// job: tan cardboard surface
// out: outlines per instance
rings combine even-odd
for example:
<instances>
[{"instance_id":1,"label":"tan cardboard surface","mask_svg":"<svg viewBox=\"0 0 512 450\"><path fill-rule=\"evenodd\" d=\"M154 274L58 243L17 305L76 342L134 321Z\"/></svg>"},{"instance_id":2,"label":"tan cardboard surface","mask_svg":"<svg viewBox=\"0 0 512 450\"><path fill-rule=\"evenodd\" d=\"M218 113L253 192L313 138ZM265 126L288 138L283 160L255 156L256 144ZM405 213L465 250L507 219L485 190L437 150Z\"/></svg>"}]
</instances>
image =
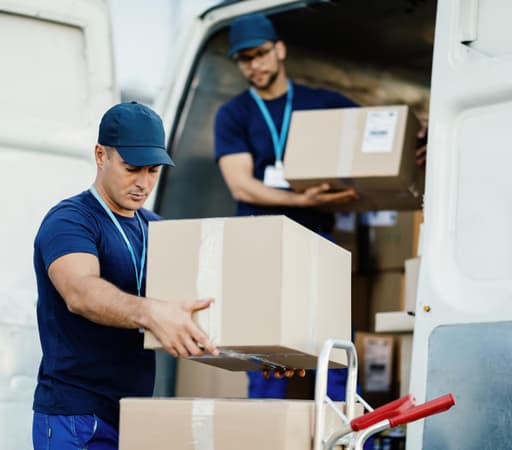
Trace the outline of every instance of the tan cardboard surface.
<instances>
[{"instance_id":1,"label":"tan cardboard surface","mask_svg":"<svg viewBox=\"0 0 512 450\"><path fill-rule=\"evenodd\" d=\"M424 170L417 167L415 163L416 134L421 126L407 105L392 105L386 106L303 111L295 111L292 115L284 162L284 175L294 190L302 191L308 187L324 182L329 182L333 189L344 189L352 186L358 191L361 197L358 201L336 206L336 210L355 211L386 209L421 209L424 184ZM383 129L384 139L378 137L378 129L376 140L387 141L382 147L368 148L368 125L376 114L396 116L392 126ZM385 131L389 132L389 139L385 138Z\"/></svg>"},{"instance_id":2,"label":"tan cardboard surface","mask_svg":"<svg viewBox=\"0 0 512 450\"><path fill-rule=\"evenodd\" d=\"M248 450L274 449L285 450L311 450L314 422L314 401L273 400L181 399L150 399L128 398L121 400L120 431L119 450L138 450L142 449L161 450L172 448L178 450L206 450L210 449L235 450L243 449ZM330 412L327 417L328 429L333 431L341 425L341 421ZM362 414L360 406L356 413Z\"/></svg>"},{"instance_id":3,"label":"tan cardboard surface","mask_svg":"<svg viewBox=\"0 0 512 450\"><path fill-rule=\"evenodd\" d=\"M176 382L176 397L222 398L247 398L247 373L227 370L198 362L185 359L179 359L177 363Z\"/></svg>"},{"instance_id":4,"label":"tan cardboard surface","mask_svg":"<svg viewBox=\"0 0 512 450\"><path fill-rule=\"evenodd\" d=\"M400 310L403 285L402 280L402 271L388 271L374 274L371 280L371 289L370 318L371 330L375 329L375 314L382 312L391 312Z\"/></svg>"},{"instance_id":5,"label":"tan cardboard surface","mask_svg":"<svg viewBox=\"0 0 512 450\"><path fill-rule=\"evenodd\" d=\"M329 337L350 340L351 323L350 318L350 253L283 216L262 216L246 218L209 219L152 222L149 229L148 264L146 292L148 296L165 300L180 300L215 297L214 307L197 315L197 321L220 348L222 354L218 357L205 356L198 359L206 363L233 370L255 370L269 362L289 367L314 368L322 343ZM158 348L160 343L147 331L145 337L145 348ZM343 352L335 351L331 360L343 365L346 361Z\"/></svg>"},{"instance_id":6,"label":"tan cardboard surface","mask_svg":"<svg viewBox=\"0 0 512 450\"><path fill-rule=\"evenodd\" d=\"M360 381L363 392L383 392L391 390L394 376L394 336L374 333L358 333L355 334L355 344L358 356L360 375Z\"/></svg>"},{"instance_id":7,"label":"tan cardboard surface","mask_svg":"<svg viewBox=\"0 0 512 450\"><path fill-rule=\"evenodd\" d=\"M405 261L413 256L418 243L415 241L417 226L416 218L417 212L409 211L402 211L397 214L396 224L389 226L380 226L370 227L369 234L371 261L374 269L379 271L388 270L403 270Z\"/></svg>"}]
</instances>

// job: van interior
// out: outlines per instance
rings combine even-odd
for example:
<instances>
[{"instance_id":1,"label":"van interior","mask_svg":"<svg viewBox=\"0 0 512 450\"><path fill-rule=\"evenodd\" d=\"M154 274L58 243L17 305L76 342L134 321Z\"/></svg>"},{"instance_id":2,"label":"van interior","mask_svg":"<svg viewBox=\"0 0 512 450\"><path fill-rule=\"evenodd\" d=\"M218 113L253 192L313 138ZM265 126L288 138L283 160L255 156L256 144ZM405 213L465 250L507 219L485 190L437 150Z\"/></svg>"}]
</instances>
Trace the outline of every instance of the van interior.
<instances>
[{"instance_id":1,"label":"van interior","mask_svg":"<svg viewBox=\"0 0 512 450\"><path fill-rule=\"evenodd\" d=\"M341 0L315 3L306 6L269 14L281 39L286 43L288 52L286 66L288 77L307 85L332 89L341 93L363 106L402 104L408 104L423 123L427 123L436 9L436 0ZM234 202L225 185L213 156L213 124L216 110L223 103L248 87L235 63L228 58L228 31L226 26L209 37L197 59L195 70L189 81L189 86L178 123L171 132L170 149L178 168L164 171L156 198L155 209L166 219L230 216L234 211Z\"/></svg>"},{"instance_id":2,"label":"van interior","mask_svg":"<svg viewBox=\"0 0 512 450\"><path fill-rule=\"evenodd\" d=\"M267 11L288 51L286 65L288 77L309 86L327 88L340 92L362 106L408 104L422 122L427 126L436 10L436 0L339 0L313 3L287 10ZM171 128L169 150L176 163L176 168L163 171L156 197L155 209L164 219L174 219L233 216L235 203L226 187L214 158L213 129L215 114L220 105L248 87L235 63L228 58L228 28L226 24L207 39L197 59L182 106L178 122ZM355 221L357 234L340 232L342 246L352 251L353 270L352 291L353 327L355 331L372 331L375 310L372 290L398 297L405 258L413 251L395 252L393 246L402 241L412 242L414 216L409 212L403 216L398 216L395 226L383 235L364 224L357 214ZM160 353L158 363L156 394L175 395L174 391L167 381L173 372L173 362ZM291 383L288 390L289 398L309 398L313 390L313 384L296 386ZM375 406L395 398L399 392L394 391L368 399ZM372 248L376 241L391 258L374 257ZM407 239L400 235L400 229L407 229Z\"/></svg>"}]
</instances>

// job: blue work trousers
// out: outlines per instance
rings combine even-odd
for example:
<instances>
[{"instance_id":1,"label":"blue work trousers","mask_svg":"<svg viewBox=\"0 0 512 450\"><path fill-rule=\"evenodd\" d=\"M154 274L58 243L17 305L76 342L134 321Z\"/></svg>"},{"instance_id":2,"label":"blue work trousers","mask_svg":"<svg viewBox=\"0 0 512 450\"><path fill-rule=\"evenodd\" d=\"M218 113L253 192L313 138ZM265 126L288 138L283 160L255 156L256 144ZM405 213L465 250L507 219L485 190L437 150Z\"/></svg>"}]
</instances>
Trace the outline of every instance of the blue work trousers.
<instances>
[{"instance_id":1,"label":"blue work trousers","mask_svg":"<svg viewBox=\"0 0 512 450\"><path fill-rule=\"evenodd\" d=\"M118 450L118 432L115 427L104 421L94 415L72 415L68 416L60 415L51 415L35 412L33 418L33 428L32 433L34 450Z\"/></svg>"}]
</instances>

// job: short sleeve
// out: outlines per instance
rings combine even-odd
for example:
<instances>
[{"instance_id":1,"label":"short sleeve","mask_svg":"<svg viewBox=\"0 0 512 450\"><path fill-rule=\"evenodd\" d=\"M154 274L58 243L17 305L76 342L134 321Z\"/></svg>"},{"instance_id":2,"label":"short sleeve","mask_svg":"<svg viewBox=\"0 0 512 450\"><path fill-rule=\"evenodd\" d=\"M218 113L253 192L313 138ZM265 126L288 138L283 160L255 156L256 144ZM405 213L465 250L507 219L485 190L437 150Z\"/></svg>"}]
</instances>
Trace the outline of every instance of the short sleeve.
<instances>
[{"instance_id":1,"label":"short sleeve","mask_svg":"<svg viewBox=\"0 0 512 450\"><path fill-rule=\"evenodd\" d=\"M242 153L249 153L250 149L248 141L246 128L243 124L241 118L242 112L237 110L233 103L226 103L218 111L215 118L214 129L214 144L215 160L218 161L221 157L229 154Z\"/></svg>"},{"instance_id":2,"label":"short sleeve","mask_svg":"<svg viewBox=\"0 0 512 450\"><path fill-rule=\"evenodd\" d=\"M42 223L36 238L35 245L43 261L46 271L53 261L62 256L73 253L87 253L98 256L98 249L97 244L98 226L92 216L74 207L61 207L50 212Z\"/></svg>"}]
</instances>

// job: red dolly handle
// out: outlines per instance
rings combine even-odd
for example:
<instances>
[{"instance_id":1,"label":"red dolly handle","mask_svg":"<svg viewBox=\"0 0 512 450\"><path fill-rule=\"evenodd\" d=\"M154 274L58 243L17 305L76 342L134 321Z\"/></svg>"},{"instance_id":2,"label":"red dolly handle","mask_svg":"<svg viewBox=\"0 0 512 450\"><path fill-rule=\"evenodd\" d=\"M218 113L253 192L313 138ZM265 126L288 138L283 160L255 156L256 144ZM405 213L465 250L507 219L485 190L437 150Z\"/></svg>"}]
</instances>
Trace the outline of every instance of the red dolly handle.
<instances>
[{"instance_id":1,"label":"red dolly handle","mask_svg":"<svg viewBox=\"0 0 512 450\"><path fill-rule=\"evenodd\" d=\"M439 413L448 410L455 404L455 397L450 393L429 401L417 406L413 407L398 415L389 419L390 427L392 428L399 425L407 423Z\"/></svg>"},{"instance_id":2,"label":"red dolly handle","mask_svg":"<svg viewBox=\"0 0 512 450\"><path fill-rule=\"evenodd\" d=\"M415 397L411 394L408 395L396 400L395 400L380 407L351 421L350 426L353 431L359 431L381 421L398 415L409 409L415 405Z\"/></svg>"}]
</instances>

